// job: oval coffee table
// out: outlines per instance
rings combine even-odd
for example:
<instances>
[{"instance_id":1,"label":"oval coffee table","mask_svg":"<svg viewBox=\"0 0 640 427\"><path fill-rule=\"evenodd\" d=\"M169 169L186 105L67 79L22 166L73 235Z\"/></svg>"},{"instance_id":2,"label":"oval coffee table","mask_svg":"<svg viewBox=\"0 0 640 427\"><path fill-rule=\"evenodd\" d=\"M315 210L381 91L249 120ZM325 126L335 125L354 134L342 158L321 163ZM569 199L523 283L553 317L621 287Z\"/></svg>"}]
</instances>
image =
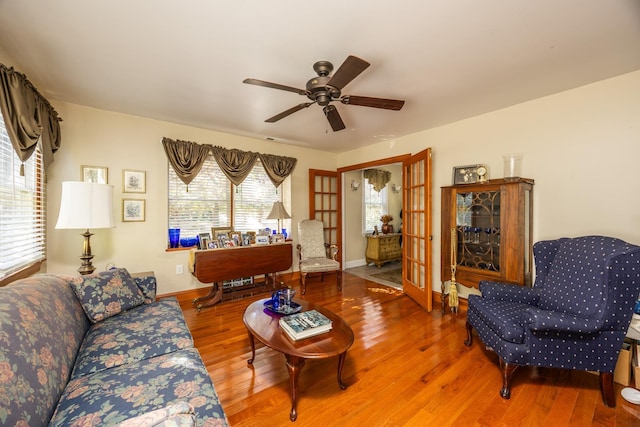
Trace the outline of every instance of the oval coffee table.
<instances>
[{"instance_id":1,"label":"oval coffee table","mask_svg":"<svg viewBox=\"0 0 640 427\"><path fill-rule=\"evenodd\" d=\"M339 355L337 374L338 385L343 391L347 387L341 377L347 351L354 341L354 334L349 325L339 316L323 307L304 300L297 301L302 307L302 312L314 309L328 317L332 322L332 330L328 332L308 338L296 341L289 338L279 325L278 319L282 316L267 309L263 303L269 299L261 299L250 304L246 309L243 316L244 323L247 328L252 351L252 355L247 363L252 364L255 358L255 337L266 346L284 354L289 375L292 405L290 415L290 420L295 421L297 417L298 379L306 359L321 359Z\"/></svg>"}]
</instances>

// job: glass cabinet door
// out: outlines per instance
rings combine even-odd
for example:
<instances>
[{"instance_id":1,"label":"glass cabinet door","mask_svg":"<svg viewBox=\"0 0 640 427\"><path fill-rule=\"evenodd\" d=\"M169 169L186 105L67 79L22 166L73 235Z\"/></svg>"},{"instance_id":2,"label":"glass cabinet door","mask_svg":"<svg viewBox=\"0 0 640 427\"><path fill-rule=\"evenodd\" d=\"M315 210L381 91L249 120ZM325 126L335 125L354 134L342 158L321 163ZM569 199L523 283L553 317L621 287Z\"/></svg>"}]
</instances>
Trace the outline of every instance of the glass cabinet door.
<instances>
[{"instance_id":1,"label":"glass cabinet door","mask_svg":"<svg viewBox=\"0 0 640 427\"><path fill-rule=\"evenodd\" d=\"M456 197L457 260L458 265L487 271L500 272L500 213L501 191L472 191L470 192L457 192Z\"/></svg>"}]
</instances>

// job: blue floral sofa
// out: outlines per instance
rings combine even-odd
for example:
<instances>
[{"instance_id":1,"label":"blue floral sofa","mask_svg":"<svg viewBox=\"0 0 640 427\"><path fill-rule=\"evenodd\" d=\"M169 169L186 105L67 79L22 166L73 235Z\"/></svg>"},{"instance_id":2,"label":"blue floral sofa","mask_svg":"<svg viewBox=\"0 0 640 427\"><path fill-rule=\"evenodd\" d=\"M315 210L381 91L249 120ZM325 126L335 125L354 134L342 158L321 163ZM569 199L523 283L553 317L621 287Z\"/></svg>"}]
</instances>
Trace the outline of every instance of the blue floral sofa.
<instances>
[{"instance_id":1,"label":"blue floral sofa","mask_svg":"<svg viewBox=\"0 0 640 427\"><path fill-rule=\"evenodd\" d=\"M171 425L224 426L228 423L210 378L192 339L177 300L172 298L155 301L156 281L154 276L133 277L124 269L112 269L95 275L81 276L38 275L17 281L0 289L0 426L26 426Z\"/></svg>"}]
</instances>

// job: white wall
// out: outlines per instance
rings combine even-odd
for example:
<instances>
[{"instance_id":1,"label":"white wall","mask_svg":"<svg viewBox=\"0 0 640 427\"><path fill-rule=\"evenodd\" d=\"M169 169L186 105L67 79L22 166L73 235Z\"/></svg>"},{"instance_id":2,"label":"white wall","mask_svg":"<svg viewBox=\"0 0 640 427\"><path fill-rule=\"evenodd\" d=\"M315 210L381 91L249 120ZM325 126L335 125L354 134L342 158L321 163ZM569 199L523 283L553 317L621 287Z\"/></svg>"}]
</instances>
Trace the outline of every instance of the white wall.
<instances>
[{"instance_id":1,"label":"white wall","mask_svg":"<svg viewBox=\"0 0 640 427\"><path fill-rule=\"evenodd\" d=\"M452 166L485 163L490 168L490 177L499 178L503 176L502 155L513 152L523 153L523 176L535 179L534 196L534 241L559 237L598 234L618 237L635 244L640 244L640 200L637 196L636 184L638 179L640 156L640 71L631 73L440 127L338 155L338 168L410 152L415 153L431 146L433 154L433 282L435 290L440 290L440 187L451 184Z\"/></svg>"},{"instance_id":2,"label":"white wall","mask_svg":"<svg viewBox=\"0 0 640 427\"><path fill-rule=\"evenodd\" d=\"M52 273L75 274L80 264L79 257L82 251L81 230L55 230L59 207L62 181L80 180L80 165L88 165L108 167L108 182L114 186L114 211L116 218L116 229L91 230L95 233L91 240L92 251L95 256L93 263L98 271L104 270L109 263L128 268L132 272L153 270L158 278L158 292L163 294L205 286L196 281L187 271L188 251L167 252L167 173L168 163L161 142L166 137L258 152L295 157L299 160L289 182L293 204L290 208L291 220L285 226L291 232L295 247L298 221L308 217L308 168L336 170L336 155L262 140L242 137L122 114L50 100L64 121L61 123L62 145L48 171L47 262L46 271ZM146 199L146 220L142 222L121 222L121 200L123 197ZM122 194L122 169L146 170L146 194ZM185 274L175 275L176 265L184 265Z\"/></svg>"}]
</instances>

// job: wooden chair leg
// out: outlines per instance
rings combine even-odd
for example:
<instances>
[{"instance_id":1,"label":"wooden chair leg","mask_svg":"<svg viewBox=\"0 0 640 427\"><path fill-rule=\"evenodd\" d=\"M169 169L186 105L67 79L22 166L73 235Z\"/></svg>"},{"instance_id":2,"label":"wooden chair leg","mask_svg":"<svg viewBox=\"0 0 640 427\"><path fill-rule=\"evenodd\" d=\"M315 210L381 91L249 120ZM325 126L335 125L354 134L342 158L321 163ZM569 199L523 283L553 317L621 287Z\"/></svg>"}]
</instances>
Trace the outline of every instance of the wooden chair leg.
<instances>
[{"instance_id":1,"label":"wooden chair leg","mask_svg":"<svg viewBox=\"0 0 640 427\"><path fill-rule=\"evenodd\" d=\"M337 270L336 275L337 279L337 287L340 292L342 289L342 272L341 270Z\"/></svg>"},{"instance_id":2,"label":"wooden chair leg","mask_svg":"<svg viewBox=\"0 0 640 427\"><path fill-rule=\"evenodd\" d=\"M505 363L501 357L500 359L500 366L503 378L503 384L502 388L500 392L501 397L505 399L510 399L510 382L514 372L517 369L518 365L508 364L506 361Z\"/></svg>"},{"instance_id":3,"label":"wooden chair leg","mask_svg":"<svg viewBox=\"0 0 640 427\"><path fill-rule=\"evenodd\" d=\"M600 384L601 391L604 404L609 407L614 408L616 405L616 399L614 391L614 387L613 374L606 372L600 372L599 376Z\"/></svg>"},{"instance_id":4,"label":"wooden chair leg","mask_svg":"<svg viewBox=\"0 0 640 427\"><path fill-rule=\"evenodd\" d=\"M302 290L302 294L303 296L306 292L306 277L307 273L305 272L301 272L300 274L301 286Z\"/></svg>"},{"instance_id":5,"label":"wooden chair leg","mask_svg":"<svg viewBox=\"0 0 640 427\"><path fill-rule=\"evenodd\" d=\"M467 320L465 325L467 334L467 338L464 342L465 345L467 346L471 346L472 344L472 326L469 322L468 320Z\"/></svg>"}]
</instances>

